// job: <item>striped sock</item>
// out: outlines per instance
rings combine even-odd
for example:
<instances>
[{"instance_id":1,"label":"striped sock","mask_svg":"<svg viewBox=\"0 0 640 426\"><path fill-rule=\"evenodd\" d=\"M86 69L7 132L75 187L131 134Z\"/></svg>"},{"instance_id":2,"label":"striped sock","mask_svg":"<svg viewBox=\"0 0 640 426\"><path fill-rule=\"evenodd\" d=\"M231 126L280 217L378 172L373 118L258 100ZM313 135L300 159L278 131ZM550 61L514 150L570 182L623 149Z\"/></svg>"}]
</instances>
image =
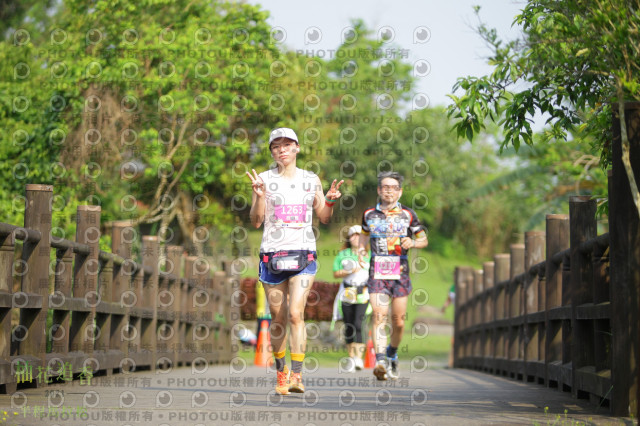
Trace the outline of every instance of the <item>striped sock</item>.
<instances>
[{"instance_id":1,"label":"striped sock","mask_svg":"<svg viewBox=\"0 0 640 426\"><path fill-rule=\"evenodd\" d=\"M272 353L274 354L276 369L277 371L281 372L284 370L285 362L285 357L286 351L282 351L280 352L276 352Z\"/></svg>"},{"instance_id":2,"label":"striped sock","mask_svg":"<svg viewBox=\"0 0 640 426\"><path fill-rule=\"evenodd\" d=\"M294 373L301 373L303 363L305 355L304 353L291 353L291 364L292 362L291 371Z\"/></svg>"}]
</instances>

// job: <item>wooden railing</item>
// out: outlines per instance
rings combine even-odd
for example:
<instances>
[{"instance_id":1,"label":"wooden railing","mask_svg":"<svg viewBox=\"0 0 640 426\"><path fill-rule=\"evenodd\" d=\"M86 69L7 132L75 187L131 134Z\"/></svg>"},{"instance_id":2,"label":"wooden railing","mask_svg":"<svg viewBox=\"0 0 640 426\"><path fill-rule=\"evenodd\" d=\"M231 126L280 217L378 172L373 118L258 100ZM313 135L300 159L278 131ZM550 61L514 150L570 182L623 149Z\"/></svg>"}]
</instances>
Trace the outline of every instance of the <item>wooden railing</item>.
<instances>
[{"instance_id":1,"label":"wooden railing","mask_svg":"<svg viewBox=\"0 0 640 426\"><path fill-rule=\"evenodd\" d=\"M574 394L584 393L597 399L609 399L611 395L611 302L609 296L609 233L592 239L596 228L595 215L596 202L587 198L573 197L571 201L571 215L548 215L546 232L534 231L525 233L525 244L513 244L509 254L495 254L494 261L483 263L483 269L457 268L455 273L456 291L456 332L454 366L475 368L502 375L561 388L571 388Z\"/></svg>"},{"instance_id":2,"label":"wooden railing","mask_svg":"<svg viewBox=\"0 0 640 426\"><path fill-rule=\"evenodd\" d=\"M132 259L132 248L138 237L130 222L114 222L112 228L112 253L101 251L99 247L101 207L97 206L77 206L76 242L51 236L53 186L31 184L26 187L26 206L23 227L0 222L0 390L6 393L14 392L26 365L33 371L32 386L73 378L81 374L108 374L139 369L165 369L193 363L228 363L234 355L230 332L239 317L238 308L231 306L232 290L239 290L239 280L231 276L229 263L222 264L224 270L213 273L206 259L186 255L181 246L167 246L165 268L161 272L159 262L159 239L155 236L142 236L141 263Z\"/></svg>"},{"instance_id":3,"label":"wooden railing","mask_svg":"<svg viewBox=\"0 0 640 426\"><path fill-rule=\"evenodd\" d=\"M475 369L552 387L571 392L574 397L589 398L598 404L608 405L612 413L619 416L638 416L640 404L640 221L631 197L628 180L621 159L619 123L614 117L612 149L613 164L609 176L609 234L596 236L596 202L586 197L570 197L570 215L547 215L545 232L533 231L525 233L525 243L512 245L509 253L497 254L479 270L469 267L459 267L455 269L456 301L454 342L454 366ZM626 115L631 149L631 161L637 180L640 175L640 105L628 106Z\"/></svg>"}]
</instances>

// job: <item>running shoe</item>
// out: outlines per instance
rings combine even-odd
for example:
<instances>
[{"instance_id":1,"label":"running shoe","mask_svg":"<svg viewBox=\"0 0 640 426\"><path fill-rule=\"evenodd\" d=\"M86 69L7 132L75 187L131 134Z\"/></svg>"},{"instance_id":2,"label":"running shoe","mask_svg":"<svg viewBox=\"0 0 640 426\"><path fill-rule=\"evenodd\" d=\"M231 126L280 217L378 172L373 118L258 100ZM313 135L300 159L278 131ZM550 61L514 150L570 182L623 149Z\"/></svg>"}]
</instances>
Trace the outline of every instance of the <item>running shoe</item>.
<instances>
[{"instance_id":1,"label":"running shoe","mask_svg":"<svg viewBox=\"0 0 640 426\"><path fill-rule=\"evenodd\" d=\"M290 375L289 380L289 389L288 387L289 392L298 393L304 393L305 391L304 385L301 378L301 373L293 373L293 371Z\"/></svg>"},{"instance_id":2,"label":"running shoe","mask_svg":"<svg viewBox=\"0 0 640 426\"><path fill-rule=\"evenodd\" d=\"M393 380L398 379L399 375L398 366L399 368L399 363L397 353L394 358L388 358L388 364L390 367L388 373L388 377Z\"/></svg>"},{"instance_id":3,"label":"running shoe","mask_svg":"<svg viewBox=\"0 0 640 426\"><path fill-rule=\"evenodd\" d=\"M277 381L275 389L276 393L281 395L285 395L289 394L289 369L285 364L283 371L277 371Z\"/></svg>"},{"instance_id":4,"label":"running shoe","mask_svg":"<svg viewBox=\"0 0 640 426\"><path fill-rule=\"evenodd\" d=\"M387 380L387 377L388 363L386 359L382 359L377 361L373 371L374 376L379 380Z\"/></svg>"},{"instance_id":5,"label":"running shoe","mask_svg":"<svg viewBox=\"0 0 640 426\"><path fill-rule=\"evenodd\" d=\"M363 360L360 358L354 358L355 360L355 368L356 370L360 370L364 369Z\"/></svg>"},{"instance_id":6,"label":"running shoe","mask_svg":"<svg viewBox=\"0 0 640 426\"><path fill-rule=\"evenodd\" d=\"M346 357L341 360L341 364L345 365L342 369L343 372L350 373L354 373L356 370L356 363L354 358L350 357Z\"/></svg>"}]
</instances>

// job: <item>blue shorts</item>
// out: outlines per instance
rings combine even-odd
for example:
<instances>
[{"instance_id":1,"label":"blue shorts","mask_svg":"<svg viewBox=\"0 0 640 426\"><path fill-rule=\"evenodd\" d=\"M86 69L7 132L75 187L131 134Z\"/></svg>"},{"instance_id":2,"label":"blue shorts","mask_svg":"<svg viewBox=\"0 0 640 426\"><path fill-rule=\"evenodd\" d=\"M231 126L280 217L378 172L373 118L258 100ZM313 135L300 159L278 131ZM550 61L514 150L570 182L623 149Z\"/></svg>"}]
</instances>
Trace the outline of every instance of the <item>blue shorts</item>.
<instances>
[{"instance_id":1,"label":"blue shorts","mask_svg":"<svg viewBox=\"0 0 640 426\"><path fill-rule=\"evenodd\" d=\"M269 268L260 260L259 267L259 280L263 283L267 284L276 285L281 283L285 281L291 277L299 275L315 275L317 271L317 262L313 261L302 270L300 271L284 271L276 274L269 271Z\"/></svg>"}]
</instances>

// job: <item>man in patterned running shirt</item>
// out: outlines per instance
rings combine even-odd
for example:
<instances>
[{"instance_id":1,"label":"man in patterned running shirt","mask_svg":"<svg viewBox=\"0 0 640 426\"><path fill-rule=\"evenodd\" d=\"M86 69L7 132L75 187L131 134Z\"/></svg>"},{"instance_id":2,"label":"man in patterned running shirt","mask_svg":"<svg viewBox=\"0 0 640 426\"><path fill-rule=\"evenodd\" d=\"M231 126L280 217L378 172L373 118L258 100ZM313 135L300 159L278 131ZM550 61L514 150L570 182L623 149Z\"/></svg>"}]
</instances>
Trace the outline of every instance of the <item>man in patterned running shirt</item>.
<instances>
[{"instance_id":1,"label":"man in patterned running shirt","mask_svg":"<svg viewBox=\"0 0 640 426\"><path fill-rule=\"evenodd\" d=\"M412 288L409 272L408 251L412 248L425 248L428 244L427 235L413 210L399 203L402 191L403 176L396 172L383 172L378 175L378 189L379 203L374 207L364 210L362 222L363 235L369 235L371 254L368 287L372 309L373 334L376 357L376 364L373 372L378 380L398 379L398 358L397 353L403 334L408 298ZM392 310L392 329L389 343L384 332L390 305ZM366 238L361 238L359 253L366 253Z\"/></svg>"}]
</instances>

